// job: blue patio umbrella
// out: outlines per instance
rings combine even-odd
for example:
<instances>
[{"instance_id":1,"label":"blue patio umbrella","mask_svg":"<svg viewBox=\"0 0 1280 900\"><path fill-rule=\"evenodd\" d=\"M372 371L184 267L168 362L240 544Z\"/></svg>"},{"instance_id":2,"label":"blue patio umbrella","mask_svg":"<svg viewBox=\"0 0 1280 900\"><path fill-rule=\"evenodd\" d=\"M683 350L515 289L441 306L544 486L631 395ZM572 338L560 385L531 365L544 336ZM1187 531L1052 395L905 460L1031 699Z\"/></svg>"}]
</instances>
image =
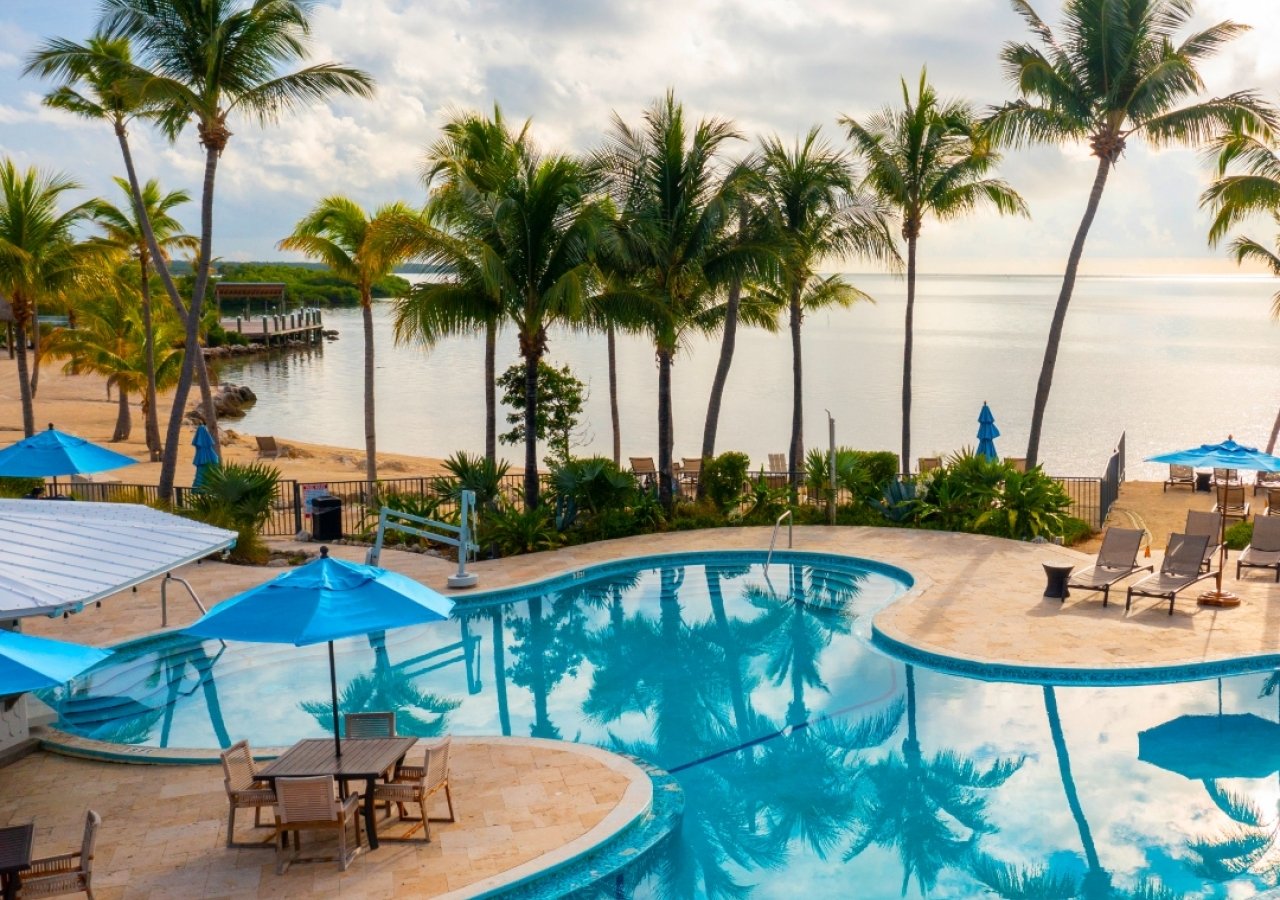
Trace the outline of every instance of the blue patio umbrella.
<instances>
[{"instance_id":1,"label":"blue patio umbrella","mask_svg":"<svg viewBox=\"0 0 1280 900\"><path fill-rule=\"evenodd\" d=\"M1195 780L1241 777L1262 779L1280 771L1280 725L1252 714L1230 715L1185 715L1138 733L1138 759Z\"/></svg>"},{"instance_id":2,"label":"blue patio umbrella","mask_svg":"<svg viewBox=\"0 0 1280 900\"><path fill-rule=\"evenodd\" d=\"M53 477L110 470L137 463L133 458L94 444L82 438L56 430L51 423L47 430L36 434L0 451L0 477Z\"/></svg>"},{"instance_id":3,"label":"blue patio umbrella","mask_svg":"<svg viewBox=\"0 0 1280 900\"><path fill-rule=\"evenodd\" d=\"M193 487L200 487L204 480L206 468L220 463L215 444L211 435L205 425L201 424L197 429L191 443L195 449L194 464L196 468L196 472L193 482Z\"/></svg>"},{"instance_id":4,"label":"blue patio umbrella","mask_svg":"<svg viewBox=\"0 0 1280 900\"><path fill-rule=\"evenodd\" d=\"M321 547L321 557L275 579L217 605L184 632L197 637L303 646L328 642L336 754L341 755L338 721L338 697L333 642L338 639L448 619L454 601L399 573L329 557L327 547Z\"/></svg>"},{"instance_id":5,"label":"blue patio umbrella","mask_svg":"<svg viewBox=\"0 0 1280 900\"><path fill-rule=\"evenodd\" d=\"M997 459L997 454L994 442L995 438L1000 437L1000 432L995 425L994 417L985 401L984 402L978 418L979 426L977 434L979 442L975 453L993 461Z\"/></svg>"},{"instance_id":6,"label":"blue patio umbrella","mask_svg":"<svg viewBox=\"0 0 1280 900\"><path fill-rule=\"evenodd\" d=\"M17 694L61 685L108 657L109 653L96 648L4 630L0 630L0 695Z\"/></svg>"}]
</instances>

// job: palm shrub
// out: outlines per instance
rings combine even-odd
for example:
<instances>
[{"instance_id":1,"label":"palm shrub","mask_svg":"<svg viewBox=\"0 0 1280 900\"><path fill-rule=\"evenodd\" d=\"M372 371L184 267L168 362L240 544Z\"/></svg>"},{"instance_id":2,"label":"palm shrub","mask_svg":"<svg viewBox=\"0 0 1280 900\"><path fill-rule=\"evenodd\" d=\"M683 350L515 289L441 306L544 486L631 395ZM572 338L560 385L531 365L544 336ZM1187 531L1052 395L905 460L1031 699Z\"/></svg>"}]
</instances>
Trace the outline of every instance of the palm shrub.
<instances>
[{"instance_id":1,"label":"palm shrub","mask_svg":"<svg viewBox=\"0 0 1280 900\"><path fill-rule=\"evenodd\" d=\"M44 478L10 477L0 477L0 498L22 498L38 487L44 487Z\"/></svg>"},{"instance_id":2,"label":"palm shrub","mask_svg":"<svg viewBox=\"0 0 1280 900\"><path fill-rule=\"evenodd\" d=\"M790 491L786 486L772 486L768 477L761 473L747 484L746 492L742 500L741 519L744 524L772 524L783 511L787 509Z\"/></svg>"},{"instance_id":3,"label":"palm shrub","mask_svg":"<svg viewBox=\"0 0 1280 900\"><path fill-rule=\"evenodd\" d=\"M445 520L456 519L457 512L442 513L441 508L448 499L439 495L425 495L418 493L389 491L379 484L373 496L373 503L367 507L365 519L362 523L362 535L371 539L376 533L382 507L424 519ZM384 535L384 543L414 546L428 543L424 538L391 529Z\"/></svg>"},{"instance_id":4,"label":"palm shrub","mask_svg":"<svg viewBox=\"0 0 1280 900\"><path fill-rule=\"evenodd\" d=\"M581 513L588 522L593 522L606 513L627 508L639 491L634 478L629 472L624 472L610 459L601 456L579 459L570 459L554 467L551 473L551 488L555 503L557 527L562 531L574 525Z\"/></svg>"},{"instance_id":5,"label":"palm shrub","mask_svg":"<svg viewBox=\"0 0 1280 900\"><path fill-rule=\"evenodd\" d=\"M993 506L998 487L1006 470L1012 470L1001 462L989 460L966 449L917 482L916 516L921 526L949 531L973 531L976 519Z\"/></svg>"},{"instance_id":6,"label":"palm shrub","mask_svg":"<svg viewBox=\"0 0 1280 900\"><path fill-rule=\"evenodd\" d=\"M491 511L481 520L478 543L494 547L499 555L505 556L556 549L562 542L562 538L556 527L552 511L543 505L524 510L513 504L504 504Z\"/></svg>"},{"instance_id":7,"label":"palm shrub","mask_svg":"<svg viewBox=\"0 0 1280 900\"><path fill-rule=\"evenodd\" d=\"M847 447L836 447L836 488L849 492L855 505L873 506L880 503L886 490L897 474L897 456L891 452L857 450ZM830 492L829 451L813 448L806 455L804 473L805 484L811 496L826 497Z\"/></svg>"},{"instance_id":8,"label":"palm shrub","mask_svg":"<svg viewBox=\"0 0 1280 900\"><path fill-rule=\"evenodd\" d=\"M496 507L502 492L502 484L510 465L505 461L492 460L480 455L472 455L460 450L443 461L442 465L452 477L441 476L433 479L432 486L437 495L460 502L462 490L472 490L475 494L475 503L477 511Z\"/></svg>"},{"instance_id":9,"label":"palm shrub","mask_svg":"<svg viewBox=\"0 0 1280 900\"><path fill-rule=\"evenodd\" d=\"M237 543L228 556L235 561L259 564L266 561L268 552L261 538L261 531L270 517L280 475L278 470L263 463L231 463L227 462L206 467L201 485L191 493L189 511L195 517L206 523L238 531Z\"/></svg>"},{"instance_id":10,"label":"palm shrub","mask_svg":"<svg viewBox=\"0 0 1280 900\"><path fill-rule=\"evenodd\" d=\"M750 461L746 454L730 450L704 462L699 477L705 497L722 513L728 513L737 508L743 498Z\"/></svg>"},{"instance_id":11,"label":"palm shrub","mask_svg":"<svg viewBox=\"0 0 1280 900\"><path fill-rule=\"evenodd\" d=\"M1039 466L1020 472L1011 466L1003 466L1003 477L996 489L991 507L979 515L974 522L975 528L991 534L1025 541L1043 535L1061 535L1065 528L1070 499L1059 482L1046 475Z\"/></svg>"}]
</instances>

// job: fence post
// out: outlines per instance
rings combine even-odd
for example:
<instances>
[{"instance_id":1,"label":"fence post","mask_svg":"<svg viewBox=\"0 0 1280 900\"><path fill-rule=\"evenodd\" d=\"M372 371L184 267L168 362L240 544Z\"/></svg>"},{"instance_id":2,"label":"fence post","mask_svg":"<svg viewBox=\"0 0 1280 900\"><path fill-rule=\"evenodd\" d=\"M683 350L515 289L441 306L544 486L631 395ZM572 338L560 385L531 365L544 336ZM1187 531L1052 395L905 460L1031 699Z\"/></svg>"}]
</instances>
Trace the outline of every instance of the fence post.
<instances>
[{"instance_id":1,"label":"fence post","mask_svg":"<svg viewBox=\"0 0 1280 900\"><path fill-rule=\"evenodd\" d=\"M302 509L302 500L300 484L297 480L292 480L292 502L294 518L294 533L297 534L303 530Z\"/></svg>"}]
</instances>

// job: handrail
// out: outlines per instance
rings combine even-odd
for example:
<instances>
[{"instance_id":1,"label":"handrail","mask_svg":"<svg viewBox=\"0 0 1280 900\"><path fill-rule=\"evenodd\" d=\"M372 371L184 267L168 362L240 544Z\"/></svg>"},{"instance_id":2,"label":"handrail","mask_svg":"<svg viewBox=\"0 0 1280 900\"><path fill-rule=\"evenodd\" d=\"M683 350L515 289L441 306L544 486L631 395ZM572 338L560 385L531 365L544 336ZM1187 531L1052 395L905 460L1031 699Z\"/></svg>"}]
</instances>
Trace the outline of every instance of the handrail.
<instances>
[{"instance_id":1,"label":"handrail","mask_svg":"<svg viewBox=\"0 0 1280 900\"><path fill-rule=\"evenodd\" d=\"M788 549L793 548L793 531L794 523L792 517L792 510L788 509L777 518L771 537L770 545L764 568L765 575L767 576L769 566L775 547L777 537L781 524L784 519L788 520Z\"/></svg>"}]
</instances>

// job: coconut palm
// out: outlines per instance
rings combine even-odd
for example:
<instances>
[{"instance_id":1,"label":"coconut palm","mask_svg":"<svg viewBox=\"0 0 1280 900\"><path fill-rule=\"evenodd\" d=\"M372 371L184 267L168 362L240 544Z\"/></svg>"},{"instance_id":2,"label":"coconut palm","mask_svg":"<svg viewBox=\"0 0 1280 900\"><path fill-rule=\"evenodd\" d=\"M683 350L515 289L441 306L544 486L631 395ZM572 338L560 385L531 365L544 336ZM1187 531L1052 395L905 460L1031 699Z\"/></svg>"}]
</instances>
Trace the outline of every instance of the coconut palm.
<instances>
[{"instance_id":1,"label":"coconut palm","mask_svg":"<svg viewBox=\"0 0 1280 900\"><path fill-rule=\"evenodd\" d=\"M17 368L24 432L28 437L34 434L35 426L31 372L27 350L28 338L38 326L37 312L39 305L65 300L71 290L90 276L102 251L91 245L74 241L73 229L87 218L91 209L85 203L60 211L59 205L66 193L80 187L68 177L31 168L20 170L10 158L0 162L0 295L7 299L12 312L17 350Z\"/></svg>"},{"instance_id":2,"label":"coconut palm","mask_svg":"<svg viewBox=\"0 0 1280 900\"><path fill-rule=\"evenodd\" d=\"M374 283L390 275L407 255L386 242L377 240L378 232L393 219L412 215L407 207L399 203L383 205L371 217L356 203L348 198L334 195L321 200L311 212L297 223L292 234L279 243L279 249L299 251L309 258L321 261L337 276L354 283L358 290L362 312L364 343L364 415L366 466L366 479L372 485L377 479L375 401L374 397L375 355L372 309L372 294Z\"/></svg>"},{"instance_id":3,"label":"coconut palm","mask_svg":"<svg viewBox=\"0 0 1280 900\"><path fill-rule=\"evenodd\" d=\"M1280 155L1274 142L1235 128L1220 136L1213 145L1217 168L1216 179L1201 197L1201 206L1210 210L1214 216L1208 236L1210 246L1216 246L1236 227L1256 214L1264 214L1270 217L1277 227L1276 251L1269 250L1261 241L1238 235L1229 245L1229 252L1239 264L1248 261L1259 263L1280 277ZM1271 313L1274 318L1280 319L1280 291L1273 298Z\"/></svg>"},{"instance_id":4,"label":"coconut palm","mask_svg":"<svg viewBox=\"0 0 1280 900\"><path fill-rule=\"evenodd\" d=\"M987 204L1002 214L1028 215L1024 200L1003 181L985 177L998 163L1001 157L975 130L975 116L971 105L959 101L941 102L923 68L914 100L904 78L901 82L903 105L898 109L888 106L863 122L847 115L840 120L847 130L855 152L866 165L865 183L900 219L902 236L907 245L907 293L903 363L901 465L903 474L910 474L913 336L918 241L926 215L944 222Z\"/></svg>"},{"instance_id":5,"label":"coconut palm","mask_svg":"<svg viewBox=\"0 0 1280 900\"><path fill-rule=\"evenodd\" d=\"M1247 27L1225 20L1176 41L1177 33L1190 24L1195 14L1193 0L1064 0L1061 37L1057 37L1026 0L1010 0L1044 48L1025 43L1007 43L1000 54L1008 77L1022 97L996 108L986 123L994 140L1013 144L1087 142L1098 162L1088 201L1069 253L1063 281L1053 315L1036 392L1026 456L1030 468L1038 463L1040 439L1061 337L1085 243L1111 171L1132 138L1143 137L1154 146L1199 145L1223 129L1268 130L1275 125L1275 113L1250 90L1180 106L1204 89L1198 67Z\"/></svg>"},{"instance_id":6,"label":"coconut palm","mask_svg":"<svg viewBox=\"0 0 1280 900\"><path fill-rule=\"evenodd\" d=\"M803 425L803 383L801 328L804 312L835 305L846 306L869 297L837 276L819 276L817 269L825 261L854 257L890 262L898 260L883 211L872 197L857 192L849 159L822 139L817 125L789 149L777 136L764 139L760 147L761 197L768 226L781 250L782 260L778 275L768 289L778 304L788 309L793 365L793 411L788 463L793 485L798 485L804 462Z\"/></svg>"},{"instance_id":7,"label":"coconut palm","mask_svg":"<svg viewBox=\"0 0 1280 900\"><path fill-rule=\"evenodd\" d=\"M112 289L101 291L76 308L76 327L54 329L43 341L39 352L42 358L66 360L63 370L66 374L94 373L106 377L107 387L117 390L118 414L111 442L129 440L132 424L130 396L142 396L146 406L149 390L170 388L176 383L182 364L183 351L178 347L182 329L173 315L157 317L152 332L140 316L131 284L118 284ZM152 337L158 337L158 347L152 351Z\"/></svg>"},{"instance_id":8,"label":"coconut palm","mask_svg":"<svg viewBox=\"0 0 1280 900\"><path fill-rule=\"evenodd\" d=\"M159 461L162 449L158 422L155 339L151 290L151 261L146 236L132 200L132 191L127 179L114 178L115 182L128 198L128 208L122 208L104 200L95 201L92 206L92 217L104 233L100 241L107 246L128 254L138 263L142 321L147 376L144 392L146 442L152 461ZM190 201L190 196L184 189L163 193L156 179L146 181L140 192L145 213L160 251L166 254L175 249L194 250L198 245L198 239L182 231L182 225L170 214L174 208Z\"/></svg>"},{"instance_id":9,"label":"coconut palm","mask_svg":"<svg viewBox=\"0 0 1280 900\"><path fill-rule=\"evenodd\" d=\"M196 121L201 146L205 151L199 251L191 300L184 311L186 356L168 425L158 491L161 501L171 499L181 427L189 391L198 367L199 332L212 258L214 192L218 162L231 137L229 123L233 113L242 113L263 124L275 121L283 113L335 95L372 96L373 81L365 72L332 63L316 64L286 73L281 69L306 58L311 4L308 0L103 0L98 32L109 38L128 38L138 60L99 60L128 96L155 113L155 119L169 140L176 140L192 119ZM70 73L73 62L84 59L70 51L48 64L47 71ZM165 281L169 271L151 234L147 239L155 266ZM136 205L141 208L138 183L132 178ZM205 418L215 421L210 409Z\"/></svg>"}]
</instances>

